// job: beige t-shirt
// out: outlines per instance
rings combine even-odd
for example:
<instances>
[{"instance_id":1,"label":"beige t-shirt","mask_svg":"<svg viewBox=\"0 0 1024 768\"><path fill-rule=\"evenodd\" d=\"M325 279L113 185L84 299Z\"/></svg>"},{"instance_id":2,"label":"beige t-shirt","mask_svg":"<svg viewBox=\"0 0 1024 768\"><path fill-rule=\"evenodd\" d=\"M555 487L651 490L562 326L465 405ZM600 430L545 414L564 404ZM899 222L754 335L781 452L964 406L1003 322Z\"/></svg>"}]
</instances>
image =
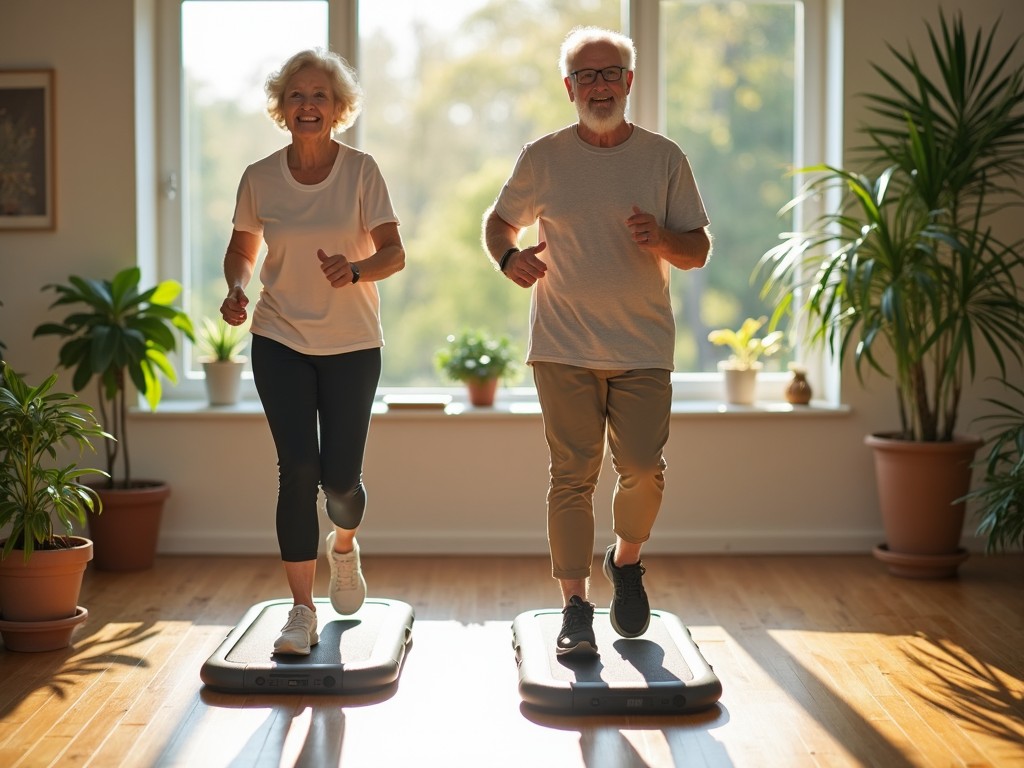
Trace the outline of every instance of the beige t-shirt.
<instances>
[{"instance_id":1,"label":"beige t-shirt","mask_svg":"<svg viewBox=\"0 0 1024 768\"><path fill-rule=\"evenodd\" d=\"M495 211L503 220L520 229L539 220L539 238L547 242L547 249L537 256L549 266L545 277L536 282L531 297L531 328L527 362L554 362L602 370L653 368L673 370L675 327L669 293L670 265L633 244L626 222L634 205L654 215L661 226L680 233L704 227L709 221L686 156L673 141L635 125L629 140L613 148L597 148L580 140L575 124L525 145L511 176L496 198Z\"/></svg>"},{"instance_id":2,"label":"beige t-shirt","mask_svg":"<svg viewBox=\"0 0 1024 768\"><path fill-rule=\"evenodd\" d=\"M263 288L252 315L252 332L275 340L305 354L326 355L379 347L384 345L377 288L374 282L361 282L334 289L322 273L317 251L322 248L328 255L342 253L351 261L361 261L377 251L369 232L383 223L398 222L383 178L372 156L342 144L329 176L320 184L306 185L297 182L287 167L287 147L247 167L241 178L233 221L235 229L263 236L268 248L260 273Z\"/></svg>"}]
</instances>

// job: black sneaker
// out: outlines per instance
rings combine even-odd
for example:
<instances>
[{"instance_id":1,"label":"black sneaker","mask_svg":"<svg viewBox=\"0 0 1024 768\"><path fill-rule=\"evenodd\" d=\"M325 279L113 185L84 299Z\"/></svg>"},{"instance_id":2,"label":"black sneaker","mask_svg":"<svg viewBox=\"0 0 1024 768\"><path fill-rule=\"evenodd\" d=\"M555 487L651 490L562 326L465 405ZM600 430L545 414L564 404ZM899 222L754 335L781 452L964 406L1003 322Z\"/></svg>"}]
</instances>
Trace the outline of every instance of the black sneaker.
<instances>
[{"instance_id":1,"label":"black sneaker","mask_svg":"<svg viewBox=\"0 0 1024 768\"><path fill-rule=\"evenodd\" d=\"M597 655L597 647L593 624L595 605L581 600L577 595L570 596L569 604L562 611L563 617L562 628L556 642L556 655L560 656L568 654L591 655Z\"/></svg>"},{"instance_id":2,"label":"black sneaker","mask_svg":"<svg viewBox=\"0 0 1024 768\"><path fill-rule=\"evenodd\" d=\"M650 622L650 606L642 580L645 570L641 562L621 567L614 566L615 544L607 548L602 570L613 586L613 596L610 608L610 621L614 630L622 637L633 638L640 636L647 630Z\"/></svg>"}]
</instances>

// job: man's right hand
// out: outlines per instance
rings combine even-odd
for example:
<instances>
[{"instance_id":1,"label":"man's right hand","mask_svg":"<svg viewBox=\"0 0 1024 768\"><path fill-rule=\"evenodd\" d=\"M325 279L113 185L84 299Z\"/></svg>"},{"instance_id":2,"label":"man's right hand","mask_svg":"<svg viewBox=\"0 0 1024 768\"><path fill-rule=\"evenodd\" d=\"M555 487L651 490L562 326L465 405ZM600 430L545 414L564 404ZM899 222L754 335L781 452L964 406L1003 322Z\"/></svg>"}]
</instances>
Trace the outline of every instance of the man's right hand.
<instances>
[{"instance_id":1,"label":"man's right hand","mask_svg":"<svg viewBox=\"0 0 1024 768\"><path fill-rule=\"evenodd\" d=\"M545 276L547 269L547 264L535 255L542 252L546 249L546 241L541 241L537 245L525 248L512 254L508 259L504 273L507 277L521 287L528 288Z\"/></svg>"}]
</instances>

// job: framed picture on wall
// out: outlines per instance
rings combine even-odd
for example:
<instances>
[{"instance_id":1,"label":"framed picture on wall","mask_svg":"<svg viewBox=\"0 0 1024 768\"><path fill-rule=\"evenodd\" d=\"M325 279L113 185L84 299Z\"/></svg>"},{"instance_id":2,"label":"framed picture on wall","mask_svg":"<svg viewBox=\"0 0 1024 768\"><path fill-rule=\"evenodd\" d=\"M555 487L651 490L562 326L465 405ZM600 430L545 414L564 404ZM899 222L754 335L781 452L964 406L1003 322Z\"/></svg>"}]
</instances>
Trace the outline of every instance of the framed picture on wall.
<instances>
[{"instance_id":1,"label":"framed picture on wall","mask_svg":"<svg viewBox=\"0 0 1024 768\"><path fill-rule=\"evenodd\" d=\"M55 229L54 73L52 69L38 70L0 70L0 232L8 230L51 230Z\"/></svg>"}]
</instances>

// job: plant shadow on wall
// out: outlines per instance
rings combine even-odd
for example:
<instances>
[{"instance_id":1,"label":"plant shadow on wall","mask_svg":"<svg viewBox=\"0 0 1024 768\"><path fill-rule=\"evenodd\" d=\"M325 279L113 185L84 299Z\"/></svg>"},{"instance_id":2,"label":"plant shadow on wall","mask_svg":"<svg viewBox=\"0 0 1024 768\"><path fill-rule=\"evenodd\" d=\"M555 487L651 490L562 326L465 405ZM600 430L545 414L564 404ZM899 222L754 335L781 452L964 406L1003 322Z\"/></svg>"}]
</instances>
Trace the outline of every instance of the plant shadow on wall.
<instances>
[{"instance_id":1,"label":"plant shadow on wall","mask_svg":"<svg viewBox=\"0 0 1024 768\"><path fill-rule=\"evenodd\" d=\"M112 279L85 279L72 274L66 284L52 284L43 287L58 294L50 308L65 307L74 310L60 323L43 323L35 329L34 336L55 335L65 340L59 350L59 365L73 371L72 384L77 393L93 381L97 382L101 423L115 439L105 444L108 480L96 488L102 499L105 514L90 520L90 534L94 541L96 565L103 570L138 570L152 566L163 505L171 490L163 480L139 479L132 475L128 426L129 400L136 389L154 411L162 398L162 377L175 384L177 376L169 356L176 350L178 332L194 341L191 319L172 304L182 290L180 284L169 279L147 289L140 289L141 272L136 266L120 270ZM120 457L122 474L117 472Z\"/></svg>"},{"instance_id":2,"label":"plant shadow on wall","mask_svg":"<svg viewBox=\"0 0 1024 768\"><path fill-rule=\"evenodd\" d=\"M1024 170L1024 67L1012 63L1019 37L1003 52L995 48L998 24L969 38L959 15L949 22L941 12L939 31L926 24L934 66L922 64L913 51L903 54L889 47L899 66L873 66L889 89L867 95L874 122L866 127L865 172L820 164L800 171L810 178L786 210L804 202L825 211L803 231L788 234L762 258L763 296L777 300L773 324L786 315L801 325L811 342L824 346L841 361L851 356L859 381L869 369L895 382L900 428L865 438L873 451L886 541L874 550L896 576L949 577L968 554L959 545L973 456L982 441L956 432L960 403L983 352L992 358L1005 379L1008 358L1020 363L1024 344L1024 300L1017 281L1023 267L1021 241L1004 243L995 232L992 215L1024 200L1018 179ZM923 464L922 452L946 465Z\"/></svg>"}]
</instances>

